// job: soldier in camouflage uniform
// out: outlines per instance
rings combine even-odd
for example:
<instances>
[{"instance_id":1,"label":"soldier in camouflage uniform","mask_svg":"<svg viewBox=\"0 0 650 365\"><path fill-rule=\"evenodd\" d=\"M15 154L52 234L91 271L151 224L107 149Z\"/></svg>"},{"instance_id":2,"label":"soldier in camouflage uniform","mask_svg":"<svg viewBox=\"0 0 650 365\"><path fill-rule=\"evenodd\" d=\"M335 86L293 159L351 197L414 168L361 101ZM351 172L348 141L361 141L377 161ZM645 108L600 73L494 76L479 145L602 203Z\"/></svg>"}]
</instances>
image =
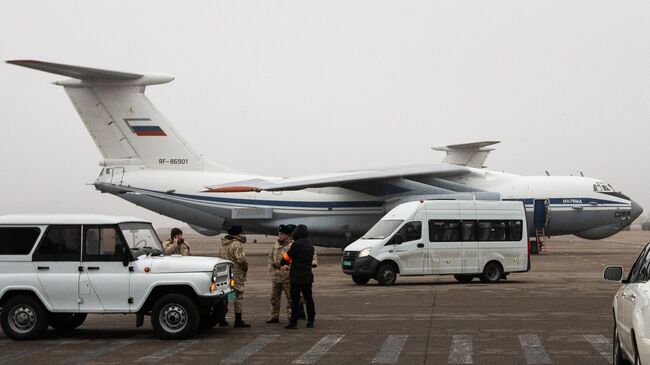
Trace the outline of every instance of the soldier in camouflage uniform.
<instances>
[{"instance_id":1,"label":"soldier in camouflage uniform","mask_svg":"<svg viewBox=\"0 0 650 365\"><path fill-rule=\"evenodd\" d=\"M296 225L279 225L278 237L268 258L268 266L272 281L271 303L272 307L271 319L265 323L279 323L280 308L282 293L284 292L287 303L287 315L290 320L291 314L291 305L290 290L289 271L281 269L281 262L283 254L289 250L293 241L290 236Z\"/></svg>"},{"instance_id":2,"label":"soldier in camouflage uniform","mask_svg":"<svg viewBox=\"0 0 650 365\"><path fill-rule=\"evenodd\" d=\"M183 232L178 228L173 228L171 231L171 238L163 243L163 246L165 255L169 255L178 254L184 256L190 256L190 247L187 241L182 238Z\"/></svg>"},{"instance_id":3,"label":"soldier in camouflage uniform","mask_svg":"<svg viewBox=\"0 0 650 365\"><path fill-rule=\"evenodd\" d=\"M242 303L244 295L245 284L248 268L248 264L242 244L246 242L246 238L242 236L242 227L238 225L233 225L227 232L228 234L222 239L222 243L220 250L219 257L232 261L234 264L233 276L235 281L235 285L234 289L236 293L236 298L234 302L235 320L234 328L245 328L251 326L242 320Z\"/></svg>"}]
</instances>

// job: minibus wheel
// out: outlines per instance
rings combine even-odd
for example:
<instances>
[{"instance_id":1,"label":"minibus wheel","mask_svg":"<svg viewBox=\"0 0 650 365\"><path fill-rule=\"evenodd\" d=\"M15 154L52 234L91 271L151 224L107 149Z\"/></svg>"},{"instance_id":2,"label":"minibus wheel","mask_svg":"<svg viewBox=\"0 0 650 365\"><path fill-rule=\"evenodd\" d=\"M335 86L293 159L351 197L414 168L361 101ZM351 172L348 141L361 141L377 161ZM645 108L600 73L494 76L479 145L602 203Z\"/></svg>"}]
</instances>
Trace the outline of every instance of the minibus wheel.
<instances>
[{"instance_id":1,"label":"minibus wheel","mask_svg":"<svg viewBox=\"0 0 650 365\"><path fill-rule=\"evenodd\" d=\"M502 275L502 269L499 263L495 261L490 261L485 267L483 272L480 277L480 281L484 283L496 283L501 279Z\"/></svg>"},{"instance_id":2,"label":"minibus wheel","mask_svg":"<svg viewBox=\"0 0 650 365\"><path fill-rule=\"evenodd\" d=\"M390 263L385 263L380 266L377 271L376 279L380 285L385 286L389 286L394 284L396 280L396 271L393 265L389 264Z\"/></svg>"},{"instance_id":3,"label":"minibus wheel","mask_svg":"<svg viewBox=\"0 0 650 365\"><path fill-rule=\"evenodd\" d=\"M370 277L368 276L356 275L352 275L353 282L359 285L364 285L368 283L370 279Z\"/></svg>"}]
</instances>

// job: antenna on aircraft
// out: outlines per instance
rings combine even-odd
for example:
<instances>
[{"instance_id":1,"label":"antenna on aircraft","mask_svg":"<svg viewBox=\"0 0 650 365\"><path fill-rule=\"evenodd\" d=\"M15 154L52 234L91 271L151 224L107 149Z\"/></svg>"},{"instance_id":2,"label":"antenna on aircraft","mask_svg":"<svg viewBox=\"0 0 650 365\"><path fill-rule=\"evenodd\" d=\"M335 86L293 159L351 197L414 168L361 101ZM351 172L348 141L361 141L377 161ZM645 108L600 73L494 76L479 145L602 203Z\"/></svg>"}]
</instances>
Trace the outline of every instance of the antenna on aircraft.
<instances>
[{"instance_id":1,"label":"antenna on aircraft","mask_svg":"<svg viewBox=\"0 0 650 365\"><path fill-rule=\"evenodd\" d=\"M548 176L551 176L548 170L545 170L545 174Z\"/></svg>"},{"instance_id":2,"label":"antenna on aircraft","mask_svg":"<svg viewBox=\"0 0 650 365\"><path fill-rule=\"evenodd\" d=\"M584 177L584 175L582 171L579 172L581 177Z\"/></svg>"}]
</instances>

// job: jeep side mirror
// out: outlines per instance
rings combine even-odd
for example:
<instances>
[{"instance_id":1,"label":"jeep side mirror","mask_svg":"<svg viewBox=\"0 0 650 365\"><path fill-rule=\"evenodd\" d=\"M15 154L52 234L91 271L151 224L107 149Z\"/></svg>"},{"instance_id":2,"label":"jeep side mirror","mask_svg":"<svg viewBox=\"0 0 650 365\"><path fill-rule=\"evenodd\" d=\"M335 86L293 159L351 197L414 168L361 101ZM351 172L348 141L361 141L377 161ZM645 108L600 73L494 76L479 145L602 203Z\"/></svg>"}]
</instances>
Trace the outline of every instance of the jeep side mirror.
<instances>
[{"instance_id":1,"label":"jeep side mirror","mask_svg":"<svg viewBox=\"0 0 650 365\"><path fill-rule=\"evenodd\" d=\"M125 267L129 266L130 262L130 260L127 254L124 254L122 258L122 263L124 267Z\"/></svg>"},{"instance_id":2,"label":"jeep side mirror","mask_svg":"<svg viewBox=\"0 0 650 365\"><path fill-rule=\"evenodd\" d=\"M603 275L605 280L612 281L620 282L622 280L623 274L623 268L620 266L607 266L604 271Z\"/></svg>"}]
</instances>

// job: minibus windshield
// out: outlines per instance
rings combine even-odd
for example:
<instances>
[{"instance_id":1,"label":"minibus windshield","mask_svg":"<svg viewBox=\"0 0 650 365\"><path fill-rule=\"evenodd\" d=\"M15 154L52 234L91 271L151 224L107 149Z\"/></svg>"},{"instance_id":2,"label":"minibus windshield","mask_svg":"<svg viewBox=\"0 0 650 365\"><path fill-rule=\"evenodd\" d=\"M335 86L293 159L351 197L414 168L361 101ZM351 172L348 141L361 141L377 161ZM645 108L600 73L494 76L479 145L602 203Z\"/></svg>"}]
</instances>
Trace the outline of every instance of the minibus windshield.
<instances>
[{"instance_id":1,"label":"minibus windshield","mask_svg":"<svg viewBox=\"0 0 650 365\"><path fill-rule=\"evenodd\" d=\"M391 235L404 221L402 220L381 220L372 227L362 238L365 239L383 239Z\"/></svg>"}]
</instances>

